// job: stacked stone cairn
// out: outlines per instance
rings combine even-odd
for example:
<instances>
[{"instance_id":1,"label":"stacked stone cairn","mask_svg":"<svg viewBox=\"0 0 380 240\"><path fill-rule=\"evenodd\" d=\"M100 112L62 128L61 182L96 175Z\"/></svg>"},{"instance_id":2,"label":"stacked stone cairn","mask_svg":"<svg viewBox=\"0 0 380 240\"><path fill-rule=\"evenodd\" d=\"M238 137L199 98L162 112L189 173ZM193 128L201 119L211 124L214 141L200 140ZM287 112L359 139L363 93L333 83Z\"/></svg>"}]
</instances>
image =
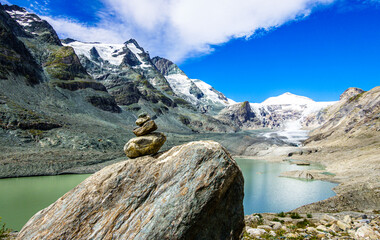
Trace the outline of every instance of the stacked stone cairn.
<instances>
[{"instance_id":1,"label":"stacked stone cairn","mask_svg":"<svg viewBox=\"0 0 380 240\"><path fill-rule=\"evenodd\" d=\"M139 126L132 131L137 136L131 139L126 143L124 147L124 151L129 158L135 158L143 156L157 153L166 141L166 137L163 133L157 132L153 132L158 129L156 123L150 117L150 116L145 113L138 115L138 118L135 124Z\"/></svg>"}]
</instances>

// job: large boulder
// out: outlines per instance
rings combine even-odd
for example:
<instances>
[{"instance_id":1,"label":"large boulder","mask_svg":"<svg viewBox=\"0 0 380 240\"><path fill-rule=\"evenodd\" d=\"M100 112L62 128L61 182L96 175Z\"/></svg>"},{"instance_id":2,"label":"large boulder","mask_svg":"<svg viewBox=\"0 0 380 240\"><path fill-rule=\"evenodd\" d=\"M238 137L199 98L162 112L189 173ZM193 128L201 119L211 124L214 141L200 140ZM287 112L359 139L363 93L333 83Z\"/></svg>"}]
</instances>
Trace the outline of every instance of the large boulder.
<instances>
[{"instance_id":1,"label":"large boulder","mask_svg":"<svg viewBox=\"0 0 380 240\"><path fill-rule=\"evenodd\" d=\"M125 145L124 147L124 151L129 158L134 158L138 157L157 153L162 146L165 142L166 141L166 137L163 133L157 132L146 135L130 139Z\"/></svg>"},{"instance_id":2,"label":"large boulder","mask_svg":"<svg viewBox=\"0 0 380 240\"><path fill-rule=\"evenodd\" d=\"M238 239L244 227L243 196L243 177L241 171L235 162L221 145L212 141L198 141L175 147L161 155L147 156L118 163L107 167L91 176L47 208L34 215L23 228L18 235L18 239L172 239Z\"/></svg>"}]
</instances>

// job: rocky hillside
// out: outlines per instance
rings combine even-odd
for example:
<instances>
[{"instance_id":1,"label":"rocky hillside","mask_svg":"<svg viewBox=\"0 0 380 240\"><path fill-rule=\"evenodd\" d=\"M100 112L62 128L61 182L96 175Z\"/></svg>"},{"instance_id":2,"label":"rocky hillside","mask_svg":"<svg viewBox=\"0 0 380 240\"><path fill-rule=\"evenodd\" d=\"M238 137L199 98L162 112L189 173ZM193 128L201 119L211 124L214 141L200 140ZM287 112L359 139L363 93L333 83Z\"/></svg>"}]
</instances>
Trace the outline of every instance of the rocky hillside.
<instances>
[{"instance_id":1,"label":"rocky hillside","mask_svg":"<svg viewBox=\"0 0 380 240\"><path fill-rule=\"evenodd\" d=\"M370 138L379 139L380 135L380 87L376 87L367 92L356 88L350 88L343 93L340 98L340 101L322 111L313 118L309 119L309 124L314 124L314 122L323 123L320 127L311 132L311 137L304 143L308 144L313 143L331 145L340 145L345 144L349 145L356 139L366 139L367 142Z\"/></svg>"},{"instance_id":2,"label":"rocky hillside","mask_svg":"<svg viewBox=\"0 0 380 240\"><path fill-rule=\"evenodd\" d=\"M167 60L158 57L151 59L148 53L133 39L118 45L95 43L84 43L69 39L61 41L49 23L20 7L0 4L0 149L1 154L0 167L0 177L7 177L41 175L51 175L67 173L92 172L124 156L122 149L124 144L133 136L131 132L138 114L145 113L150 115L162 132L167 135L167 141L162 149L166 150L176 145L198 139L215 139L221 142L235 154L243 154L255 144L264 140L250 133L241 132L237 135L232 133L241 129L231 124L217 119L212 114L232 102L225 96L202 81L186 78L180 92L169 76L180 73L183 78L185 74L174 64ZM273 144L273 140L268 140L268 144ZM185 87L190 92L182 91ZM280 145L285 143L276 140ZM186 87L189 82L191 87Z\"/></svg>"},{"instance_id":3,"label":"rocky hillside","mask_svg":"<svg viewBox=\"0 0 380 240\"><path fill-rule=\"evenodd\" d=\"M326 171L332 173L331 181L339 182L341 184L333 190L338 194L329 199L299 208L300 211L308 212L327 211L331 212L352 210L353 211L371 211L380 207L380 164L379 160L380 152L380 87L376 87L366 92L360 89L350 88L341 95L340 101L308 119L308 124L321 123L323 124L310 133L310 138L304 142L306 148L319 150L307 155L307 159L316 161L326 166ZM307 160L301 156L291 156L296 159Z\"/></svg>"},{"instance_id":4,"label":"rocky hillside","mask_svg":"<svg viewBox=\"0 0 380 240\"><path fill-rule=\"evenodd\" d=\"M156 57L151 59L148 53L133 39L121 44L84 43L70 39L64 39L63 44L74 49L87 72L95 79L105 85L107 89L114 98L119 106L126 111L137 113L143 111L148 113L155 118L162 119L164 126L170 126L170 131L174 130L183 132L185 128L189 132L202 132L206 131L221 132L232 131L232 128L227 124L221 122L208 114L204 115L208 110L216 107L225 106L229 102L220 100L215 102L210 101L209 93L205 89L201 90L193 83L192 92L201 97L202 101L195 102L185 94L178 89L187 87L187 80L175 83L167 75L175 71L184 73L175 65L171 63L172 70L165 69L161 63L163 59Z\"/></svg>"}]
</instances>

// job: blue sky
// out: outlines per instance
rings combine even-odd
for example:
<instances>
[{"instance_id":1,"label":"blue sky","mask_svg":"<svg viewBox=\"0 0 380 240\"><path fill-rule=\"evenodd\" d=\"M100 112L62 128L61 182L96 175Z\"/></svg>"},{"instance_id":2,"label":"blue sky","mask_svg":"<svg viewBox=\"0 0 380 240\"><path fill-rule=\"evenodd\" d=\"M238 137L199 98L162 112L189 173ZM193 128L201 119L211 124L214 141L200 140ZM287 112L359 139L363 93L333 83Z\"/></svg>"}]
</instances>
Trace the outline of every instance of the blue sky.
<instances>
[{"instance_id":1,"label":"blue sky","mask_svg":"<svg viewBox=\"0 0 380 240\"><path fill-rule=\"evenodd\" d=\"M174 60L190 77L203 80L236 101L260 102L269 97L287 92L307 96L317 101L337 100L342 92L349 87L358 87L368 90L380 84L380 1L324 0L266 0L267 4L253 3L259 1L235 0L233 5L228 1L218 1L218 7L214 7L215 0L202 1L192 0L177 1L171 0L76 0L72 1L56 0L8 0L9 3L20 5L41 15L53 25L61 37L71 37L85 41L122 42L134 37L152 56L159 55Z\"/></svg>"}]
</instances>

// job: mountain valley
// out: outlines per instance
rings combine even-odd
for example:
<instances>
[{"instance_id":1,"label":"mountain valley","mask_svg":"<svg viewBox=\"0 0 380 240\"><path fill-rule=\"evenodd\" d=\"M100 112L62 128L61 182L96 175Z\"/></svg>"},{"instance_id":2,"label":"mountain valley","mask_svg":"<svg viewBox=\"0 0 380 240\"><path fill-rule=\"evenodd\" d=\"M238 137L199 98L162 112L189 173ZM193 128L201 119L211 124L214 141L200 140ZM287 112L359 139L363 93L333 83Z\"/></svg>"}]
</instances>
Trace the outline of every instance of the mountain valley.
<instances>
[{"instance_id":1,"label":"mountain valley","mask_svg":"<svg viewBox=\"0 0 380 240\"><path fill-rule=\"evenodd\" d=\"M177 145L198 140L213 140L218 142L234 156L246 156L256 159L261 158L272 161L299 160L323 164L330 175L315 174L315 178L341 183L335 190L338 195L332 198L299 208L303 212L356 210L361 211L379 209L380 205L379 165L380 147L380 86L367 91L356 88L348 88L336 102L318 102L306 97L287 93L269 98L261 103L235 102L202 80L189 78L174 62L161 57L153 57L132 38L123 44L89 43L68 38L60 39L51 25L40 17L18 6L0 5L0 178L65 174L72 173L93 173L108 165L127 159L122 150L125 143L134 136L132 132L138 115L146 112L168 138L161 151L166 151Z\"/></svg>"}]
</instances>

